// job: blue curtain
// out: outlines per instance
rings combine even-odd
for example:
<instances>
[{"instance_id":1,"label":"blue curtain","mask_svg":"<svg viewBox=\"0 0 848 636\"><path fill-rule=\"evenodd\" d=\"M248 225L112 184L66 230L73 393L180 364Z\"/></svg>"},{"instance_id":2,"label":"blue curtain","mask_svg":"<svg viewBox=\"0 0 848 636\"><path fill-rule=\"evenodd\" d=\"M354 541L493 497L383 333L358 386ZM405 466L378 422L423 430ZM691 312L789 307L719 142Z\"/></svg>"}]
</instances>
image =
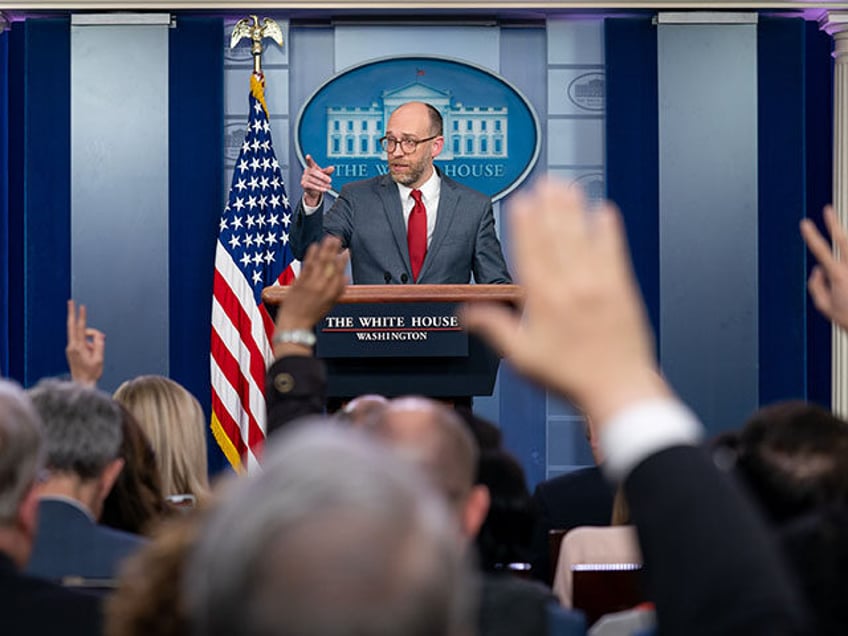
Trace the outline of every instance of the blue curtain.
<instances>
[{"instance_id":1,"label":"blue curtain","mask_svg":"<svg viewBox=\"0 0 848 636\"><path fill-rule=\"evenodd\" d=\"M9 275L11 263L9 256L9 179L8 171L9 167L8 154L9 147L8 132L8 56L9 34L3 31L0 35L0 376L9 377Z\"/></svg>"},{"instance_id":2,"label":"blue curtain","mask_svg":"<svg viewBox=\"0 0 848 636\"><path fill-rule=\"evenodd\" d=\"M220 215L224 205L223 188L224 125L223 76L224 27L222 19L177 15L176 28L169 32L169 210L169 261L170 375L196 396L208 416L211 412L210 353L212 288L215 249ZM229 465L209 432L207 436L210 473L214 474Z\"/></svg>"}]
</instances>

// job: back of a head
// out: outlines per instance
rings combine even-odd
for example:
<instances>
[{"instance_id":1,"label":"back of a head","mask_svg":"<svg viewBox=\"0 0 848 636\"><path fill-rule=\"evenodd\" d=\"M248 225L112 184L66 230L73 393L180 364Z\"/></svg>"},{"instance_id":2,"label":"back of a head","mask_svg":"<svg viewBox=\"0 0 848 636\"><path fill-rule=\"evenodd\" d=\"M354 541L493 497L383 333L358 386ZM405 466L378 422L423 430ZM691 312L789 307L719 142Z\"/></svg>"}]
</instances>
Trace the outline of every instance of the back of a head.
<instances>
[{"instance_id":1,"label":"back of a head","mask_svg":"<svg viewBox=\"0 0 848 636\"><path fill-rule=\"evenodd\" d=\"M34 482L43 463L44 448L42 428L38 415L26 394L17 384L4 380L0 380L0 525L5 525L14 521L19 507L24 497Z\"/></svg>"},{"instance_id":2,"label":"back of a head","mask_svg":"<svg viewBox=\"0 0 848 636\"><path fill-rule=\"evenodd\" d=\"M471 617L469 573L454 527L442 504L421 482L419 475L358 432L311 421L271 442L265 452L262 472L233 485L205 528L191 558L184 587L197 636L374 636L437 636L463 633Z\"/></svg>"},{"instance_id":3,"label":"back of a head","mask_svg":"<svg viewBox=\"0 0 848 636\"><path fill-rule=\"evenodd\" d=\"M478 450L475 442L461 418L447 406L429 399L418 397L406 397L394 399L375 421L370 430L385 441L404 457L420 467L439 491L455 506L461 506L474 484L477 470Z\"/></svg>"},{"instance_id":4,"label":"back of a head","mask_svg":"<svg viewBox=\"0 0 848 636\"><path fill-rule=\"evenodd\" d=\"M122 417L122 441L119 455L124 461L124 466L113 487L104 502L99 523L121 530L138 534L144 534L151 530L153 525L167 515L169 511L162 492L161 481L153 449L146 435L131 412L124 406L119 404Z\"/></svg>"},{"instance_id":5,"label":"back of a head","mask_svg":"<svg viewBox=\"0 0 848 636\"><path fill-rule=\"evenodd\" d=\"M736 444L737 468L771 518L778 522L806 513L824 505L845 505L848 501L848 423L819 406L796 401L778 403L759 410L746 424L739 434Z\"/></svg>"},{"instance_id":6,"label":"back of a head","mask_svg":"<svg viewBox=\"0 0 848 636\"><path fill-rule=\"evenodd\" d=\"M148 437L153 446L160 472L163 491L167 495L188 494L203 498L208 492L207 463L204 414L198 401L191 393L178 383L163 376L148 375L138 377L123 383L114 394L115 399L131 411Z\"/></svg>"},{"instance_id":7,"label":"back of a head","mask_svg":"<svg viewBox=\"0 0 848 636\"><path fill-rule=\"evenodd\" d=\"M54 380L43 380L30 390L29 395L43 422L47 449L47 465L52 471L73 474L84 480L97 479L110 462L118 458L122 437L120 408L106 393L70 382Z\"/></svg>"}]
</instances>

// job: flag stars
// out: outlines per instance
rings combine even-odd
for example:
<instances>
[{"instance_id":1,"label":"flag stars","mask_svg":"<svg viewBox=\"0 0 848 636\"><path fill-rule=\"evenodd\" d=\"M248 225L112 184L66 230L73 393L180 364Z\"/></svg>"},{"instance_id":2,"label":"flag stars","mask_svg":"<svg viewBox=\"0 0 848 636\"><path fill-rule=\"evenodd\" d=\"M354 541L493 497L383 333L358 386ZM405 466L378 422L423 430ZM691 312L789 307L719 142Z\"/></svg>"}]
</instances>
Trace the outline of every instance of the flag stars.
<instances>
[{"instance_id":1,"label":"flag stars","mask_svg":"<svg viewBox=\"0 0 848 636\"><path fill-rule=\"evenodd\" d=\"M280 165L275 156L272 160L271 165L273 170L276 171L280 168Z\"/></svg>"},{"instance_id":2,"label":"flag stars","mask_svg":"<svg viewBox=\"0 0 848 636\"><path fill-rule=\"evenodd\" d=\"M246 220L246 224L248 229L252 229L254 227L255 223L255 217L252 215L248 215Z\"/></svg>"},{"instance_id":3,"label":"flag stars","mask_svg":"<svg viewBox=\"0 0 848 636\"><path fill-rule=\"evenodd\" d=\"M255 120L252 126L254 132L258 134L262 129L263 128L262 123L260 120Z\"/></svg>"},{"instance_id":4,"label":"flag stars","mask_svg":"<svg viewBox=\"0 0 848 636\"><path fill-rule=\"evenodd\" d=\"M247 186L244 179L238 179L238 180L234 187L235 188L240 191L240 192L245 190Z\"/></svg>"},{"instance_id":5,"label":"flag stars","mask_svg":"<svg viewBox=\"0 0 848 636\"><path fill-rule=\"evenodd\" d=\"M284 232L281 235L281 241L283 245L287 245L289 241L289 237L288 233Z\"/></svg>"},{"instance_id":6,"label":"flag stars","mask_svg":"<svg viewBox=\"0 0 848 636\"><path fill-rule=\"evenodd\" d=\"M223 233L224 231L228 229L228 224L226 219L222 218L219 225L219 233Z\"/></svg>"},{"instance_id":7,"label":"flag stars","mask_svg":"<svg viewBox=\"0 0 848 636\"><path fill-rule=\"evenodd\" d=\"M267 206L268 205L267 198L265 195L261 195L258 200L258 204L260 208L260 209L264 210Z\"/></svg>"},{"instance_id":8,"label":"flag stars","mask_svg":"<svg viewBox=\"0 0 848 636\"><path fill-rule=\"evenodd\" d=\"M283 224L286 228L290 225L291 221L291 214L289 213L284 213L282 218L282 222Z\"/></svg>"},{"instance_id":9,"label":"flag stars","mask_svg":"<svg viewBox=\"0 0 848 636\"><path fill-rule=\"evenodd\" d=\"M248 185L250 186L251 191L256 189L256 188L260 187L260 183L259 182L255 176L252 176L250 180Z\"/></svg>"},{"instance_id":10,"label":"flag stars","mask_svg":"<svg viewBox=\"0 0 848 636\"><path fill-rule=\"evenodd\" d=\"M239 262L241 263L243 267L247 267L250 263L251 259L247 253L245 252Z\"/></svg>"},{"instance_id":11,"label":"flag stars","mask_svg":"<svg viewBox=\"0 0 848 636\"><path fill-rule=\"evenodd\" d=\"M254 242L257 247L260 247L265 245L265 237L261 234L257 234L254 239Z\"/></svg>"},{"instance_id":12,"label":"flag stars","mask_svg":"<svg viewBox=\"0 0 848 636\"><path fill-rule=\"evenodd\" d=\"M258 114L262 112L262 107L261 103L257 100L255 101L254 102L254 111Z\"/></svg>"},{"instance_id":13,"label":"flag stars","mask_svg":"<svg viewBox=\"0 0 848 636\"><path fill-rule=\"evenodd\" d=\"M233 204L233 207L240 212L244 207L244 202L242 198L241 197L237 197Z\"/></svg>"},{"instance_id":14,"label":"flag stars","mask_svg":"<svg viewBox=\"0 0 848 636\"><path fill-rule=\"evenodd\" d=\"M253 284L256 285L260 284L262 280L261 271L257 270L253 272L252 278Z\"/></svg>"},{"instance_id":15,"label":"flag stars","mask_svg":"<svg viewBox=\"0 0 848 636\"><path fill-rule=\"evenodd\" d=\"M234 217L232 224L233 230L242 229L243 225L241 218L242 217Z\"/></svg>"},{"instance_id":16,"label":"flag stars","mask_svg":"<svg viewBox=\"0 0 848 636\"><path fill-rule=\"evenodd\" d=\"M280 178L276 176L275 176L271 182L271 186L276 190L280 188Z\"/></svg>"},{"instance_id":17,"label":"flag stars","mask_svg":"<svg viewBox=\"0 0 848 636\"><path fill-rule=\"evenodd\" d=\"M252 143L251 146L253 152L258 152L260 145L258 138L255 138Z\"/></svg>"},{"instance_id":18,"label":"flag stars","mask_svg":"<svg viewBox=\"0 0 848 636\"><path fill-rule=\"evenodd\" d=\"M270 152L270 140L266 140L261 143L261 145L262 149L266 152Z\"/></svg>"},{"instance_id":19,"label":"flag stars","mask_svg":"<svg viewBox=\"0 0 848 636\"><path fill-rule=\"evenodd\" d=\"M252 210L255 209L257 205L257 201L256 197L252 195L248 197L247 203L248 207Z\"/></svg>"},{"instance_id":20,"label":"flag stars","mask_svg":"<svg viewBox=\"0 0 848 636\"><path fill-rule=\"evenodd\" d=\"M280 206L280 197L277 195L273 195L270 197L269 204L274 208L276 208ZM272 218L276 219L277 217L275 214Z\"/></svg>"},{"instance_id":21,"label":"flag stars","mask_svg":"<svg viewBox=\"0 0 848 636\"><path fill-rule=\"evenodd\" d=\"M263 171L270 170L271 168L271 162L269 158L265 157L262 162L262 169ZM268 178L262 177L266 179Z\"/></svg>"},{"instance_id":22,"label":"flag stars","mask_svg":"<svg viewBox=\"0 0 848 636\"><path fill-rule=\"evenodd\" d=\"M275 235L271 232L269 232L265 238L266 242L270 247L270 245L274 245L277 241L277 239Z\"/></svg>"},{"instance_id":23,"label":"flag stars","mask_svg":"<svg viewBox=\"0 0 848 636\"><path fill-rule=\"evenodd\" d=\"M265 254L264 258L266 265L270 264L275 261L274 254L270 251L266 251Z\"/></svg>"},{"instance_id":24,"label":"flag stars","mask_svg":"<svg viewBox=\"0 0 848 636\"><path fill-rule=\"evenodd\" d=\"M230 247L231 249L235 249L240 246L241 242L239 237L237 234L233 234L229 242Z\"/></svg>"},{"instance_id":25,"label":"flag stars","mask_svg":"<svg viewBox=\"0 0 848 636\"><path fill-rule=\"evenodd\" d=\"M248 163L245 159L241 159L243 160L239 163L238 168L241 174L242 174L249 169Z\"/></svg>"},{"instance_id":26,"label":"flag stars","mask_svg":"<svg viewBox=\"0 0 848 636\"><path fill-rule=\"evenodd\" d=\"M259 228L264 228L266 224L267 223L266 218L264 215L260 215L257 219L257 224Z\"/></svg>"},{"instance_id":27,"label":"flag stars","mask_svg":"<svg viewBox=\"0 0 848 636\"><path fill-rule=\"evenodd\" d=\"M252 260L254 265L257 266L261 265L263 261L263 257L261 252L256 252L254 255Z\"/></svg>"},{"instance_id":28,"label":"flag stars","mask_svg":"<svg viewBox=\"0 0 848 636\"><path fill-rule=\"evenodd\" d=\"M263 129L266 133L270 132L270 126L266 118L263 121Z\"/></svg>"},{"instance_id":29,"label":"flag stars","mask_svg":"<svg viewBox=\"0 0 848 636\"><path fill-rule=\"evenodd\" d=\"M279 224L279 218L277 214L271 214L269 217L268 222L271 227L274 227ZM277 206L273 204L273 199L275 197L272 197L272 204L275 208Z\"/></svg>"},{"instance_id":30,"label":"flag stars","mask_svg":"<svg viewBox=\"0 0 848 636\"><path fill-rule=\"evenodd\" d=\"M269 185L269 181L267 177L263 176L260 180L260 185L263 190L268 189Z\"/></svg>"},{"instance_id":31,"label":"flag stars","mask_svg":"<svg viewBox=\"0 0 848 636\"><path fill-rule=\"evenodd\" d=\"M245 247L253 247L254 243L254 239L252 234L246 234L245 237Z\"/></svg>"},{"instance_id":32,"label":"flag stars","mask_svg":"<svg viewBox=\"0 0 848 636\"><path fill-rule=\"evenodd\" d=\"M258 157L254 157L251 161L250 164L252 172L253 171L257 171L261 169L261 162Z\"/></svg>"},{"instance_id":33,"label":"flag stars","mask_svg":"<svg viewBox=\"0 0 848 636\"><path fill-rule=\"evenodd\" d=\"M282 198L283 203L284 207L289 208L290 208L290 202L288 196L284 194Z\"/></svg>"}]
</instances>

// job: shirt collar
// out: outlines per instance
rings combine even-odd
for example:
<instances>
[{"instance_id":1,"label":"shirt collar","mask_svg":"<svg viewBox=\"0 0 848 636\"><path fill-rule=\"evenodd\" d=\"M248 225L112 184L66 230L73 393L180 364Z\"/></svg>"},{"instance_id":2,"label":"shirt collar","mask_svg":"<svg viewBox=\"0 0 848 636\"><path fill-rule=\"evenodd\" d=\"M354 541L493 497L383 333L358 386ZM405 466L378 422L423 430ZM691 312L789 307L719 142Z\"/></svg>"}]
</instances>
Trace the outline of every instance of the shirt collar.
<instances>
[{"instance_id":1,"label":"shirt collar","mask_svg":"<svg viewBox=\"0 0 848 636\"><path fill-rule=\"evenodd\" d=\"M434 201L438 196L440 189L440 177L438 171L434 168L433 173L427 181L418 188L422 193L423 199L427 201ZM406 200L411 196L412 189L402 184L397 183L402 202Z\"/></svg>"}]
</instances>

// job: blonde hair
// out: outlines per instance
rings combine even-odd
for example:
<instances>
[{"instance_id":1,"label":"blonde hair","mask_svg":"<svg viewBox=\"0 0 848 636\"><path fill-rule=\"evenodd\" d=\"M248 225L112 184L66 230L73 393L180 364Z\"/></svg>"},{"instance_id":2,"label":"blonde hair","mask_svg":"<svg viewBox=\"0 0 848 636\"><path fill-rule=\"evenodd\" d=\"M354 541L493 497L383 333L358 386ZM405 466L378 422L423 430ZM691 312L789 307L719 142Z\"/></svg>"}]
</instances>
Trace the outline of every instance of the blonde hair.
<instances>
[{"instance_id":1,"label":"blonde hair","mask_svg":"<svg viewBox=\"0 0 848 636\"><path fill-rule=\"evenodd\" d=\"M189 494L202 500L209 492L205 431L205 419L201 406L194 396L177 382L161 376L147 374L125 382L114 393L114 399L124 405L136 418L152 444L161 478L163 491L166 495Z\"/></svg>"}]
</instances>

